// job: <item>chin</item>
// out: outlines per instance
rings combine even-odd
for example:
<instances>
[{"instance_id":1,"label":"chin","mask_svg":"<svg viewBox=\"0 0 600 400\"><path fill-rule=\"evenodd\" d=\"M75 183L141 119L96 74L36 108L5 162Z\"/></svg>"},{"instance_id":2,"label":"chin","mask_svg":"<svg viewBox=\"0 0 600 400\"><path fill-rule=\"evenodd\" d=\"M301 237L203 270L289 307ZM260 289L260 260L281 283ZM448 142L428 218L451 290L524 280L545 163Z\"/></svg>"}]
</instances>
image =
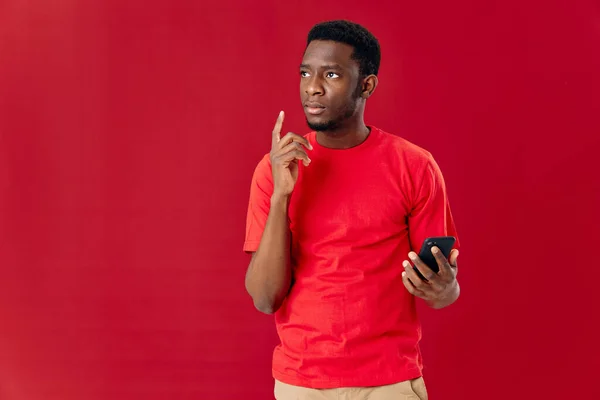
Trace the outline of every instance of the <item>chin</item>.
<instances>
[{"instance_id":1,"label":"chin","mask_svg":"<svg viewBox=\"0 0 600 400\"><path fill-rule=\"evenodd\" d=\"M338 125L335 121L313 118L309 119L307 116L306 121L308 126L311 130L316 131L320 131L320 132L333 130L338 127Z\"/></svg>"}]
</instances>

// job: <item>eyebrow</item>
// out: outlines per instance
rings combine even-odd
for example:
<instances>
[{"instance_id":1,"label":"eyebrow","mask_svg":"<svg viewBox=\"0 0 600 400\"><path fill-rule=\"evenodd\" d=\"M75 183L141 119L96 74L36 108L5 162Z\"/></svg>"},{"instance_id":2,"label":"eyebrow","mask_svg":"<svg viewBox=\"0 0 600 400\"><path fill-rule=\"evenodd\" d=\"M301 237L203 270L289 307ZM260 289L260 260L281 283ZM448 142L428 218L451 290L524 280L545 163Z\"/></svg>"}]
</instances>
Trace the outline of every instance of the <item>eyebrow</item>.
<instances>
[{"instance_id":1,"label":"eyebrow","mask_svg":"<svg viewBox=\"0 0 600 400\"><path fill-rule=\"evenodd\" d=\"M328 64L326 65L322 65L318 68L323 69L343 70L344 69L341 65L337 64ZM300 67L302 69L310 69L310 65L306 64L301 64Z\"/></svg>"}]
</instances>

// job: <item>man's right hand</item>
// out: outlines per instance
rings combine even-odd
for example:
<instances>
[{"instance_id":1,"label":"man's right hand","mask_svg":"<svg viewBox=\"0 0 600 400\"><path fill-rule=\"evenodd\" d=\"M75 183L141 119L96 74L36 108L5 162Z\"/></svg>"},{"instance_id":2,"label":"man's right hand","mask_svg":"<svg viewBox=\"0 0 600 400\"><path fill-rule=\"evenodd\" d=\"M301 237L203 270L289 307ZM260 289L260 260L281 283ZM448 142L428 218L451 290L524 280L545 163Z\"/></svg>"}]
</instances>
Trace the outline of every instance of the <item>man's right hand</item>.
<instances>
[{"instance_id":1,"label":"man's right hand","mask_svg":"<svg viewBox=\"0 0 600 400\"><path fill-rule=\"evenodd\" d=\"M282 110L279 115L272 133L272 146L270 154L270 159L272 167L274 189L273 196L289 196L292 192L298 177L298 161L302 161L305 166L309 165L311 161L305 149L313 150L312 146L306 138L290 132L283 137L280 136L284 118L284 113Z\"/></svg>"}]
</instances>

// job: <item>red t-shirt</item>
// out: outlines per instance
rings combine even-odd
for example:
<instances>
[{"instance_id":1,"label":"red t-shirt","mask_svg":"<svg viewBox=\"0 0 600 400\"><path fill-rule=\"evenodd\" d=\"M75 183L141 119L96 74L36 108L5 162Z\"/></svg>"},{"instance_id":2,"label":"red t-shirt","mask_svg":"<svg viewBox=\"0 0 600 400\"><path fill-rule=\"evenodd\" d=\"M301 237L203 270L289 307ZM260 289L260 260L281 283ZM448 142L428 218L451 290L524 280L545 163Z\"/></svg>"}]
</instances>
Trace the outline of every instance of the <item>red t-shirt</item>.
<instances>
[{"instance_id":1,"label":"red t-shirt","mask_svg":"<svg viewBox=\"0 0 600 400\"><path fill-rule=\"evenodd\" d=\"M411 250L418 252L424 239L433 236L456 235L442 174L430 153L401 138L371 127L371 133L363 143L350 149L330 149L317 144L315 131L305 135L315 149L307 152L312 161L308 168L300 164L299 176L290 200L289 215L292 243L293 286L275 316L276 326L281 343L275 348L273 356L273 377L287 384L313 388L359 387L386 385L421 376L422 363L419 345L421 330L415 307L415 299L404 287L401 276L403 263ZM273 187L270 160L267 154L257 166L251 184L244 251L252 252L257 250L268 215Z\"/></svg>"}]
</instances>

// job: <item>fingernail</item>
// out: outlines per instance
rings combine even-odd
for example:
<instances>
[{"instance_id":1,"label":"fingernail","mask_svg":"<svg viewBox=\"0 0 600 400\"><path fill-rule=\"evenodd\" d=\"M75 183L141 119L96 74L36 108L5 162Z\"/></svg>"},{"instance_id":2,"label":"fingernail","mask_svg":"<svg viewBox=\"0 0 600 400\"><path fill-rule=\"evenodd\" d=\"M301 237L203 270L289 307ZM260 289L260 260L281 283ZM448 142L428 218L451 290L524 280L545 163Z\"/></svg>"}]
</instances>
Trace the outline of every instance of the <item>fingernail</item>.
<instances>
[{"instance_id":1,"label":"fingernail","mask_svg":"<svg viewBox=\"0 0 600 400\"><path fill-rule=\"evenodd\" d=\"M410 258L414 260L415 258L416 260L416 253L412 252L410 252L409 255Z\"/></svg>"},{"instance_id":2,"label":"fingernail","mask_svg":"<svg viewBox=\"0 0 600 400\"><path fill-rule=\"evenodd\" d=\"M405 277L406 276L406 272L404 270L402 273L402 277Z\"/></svg>"},{"instance_id":3,"label":"fingernail","mask_svg":"<svg viewBox=\"0 0 600 400\"><path fill-rule=\"evenodd\" d=\"M432 247L431 251L432 251L433 254L437 254L439 250L438 249L437 247Z\"/></svg>"},{"instance_id":4,"label":"fingernail","mask_svg":"<svg viewBox=\"0 0 600 400\"><path fill-rule=\"evenodd\" d=\"M309 149L312 150L313 150L313 147L311 143L309 141Z\"/></svg>"}]
</instances>

